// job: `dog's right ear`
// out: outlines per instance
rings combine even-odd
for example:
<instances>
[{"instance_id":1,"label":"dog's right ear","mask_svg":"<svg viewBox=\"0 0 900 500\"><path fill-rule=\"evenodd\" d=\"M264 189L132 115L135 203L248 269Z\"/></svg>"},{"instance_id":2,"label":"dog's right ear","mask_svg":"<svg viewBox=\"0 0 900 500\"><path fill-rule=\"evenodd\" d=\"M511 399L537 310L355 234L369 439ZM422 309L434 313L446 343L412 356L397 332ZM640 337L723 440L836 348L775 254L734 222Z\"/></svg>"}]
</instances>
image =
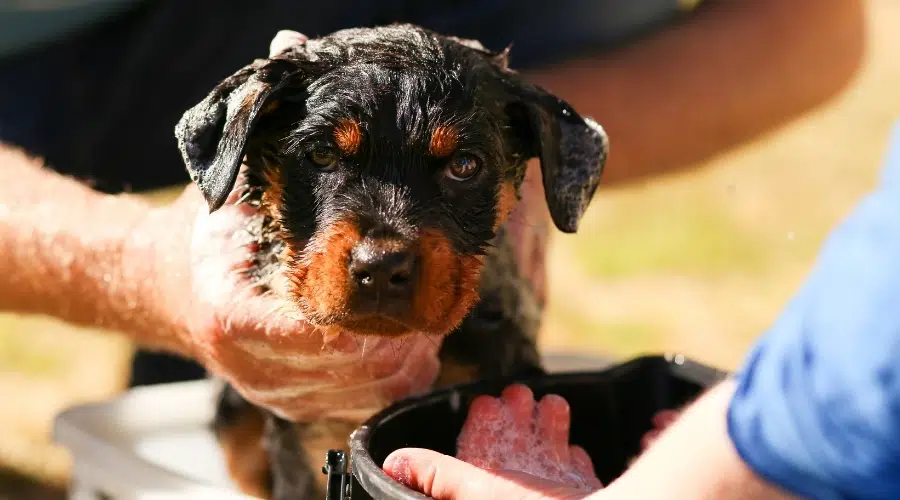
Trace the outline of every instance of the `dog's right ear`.
<instances>
[{"instance_id":1,"label":"dog's right ear","mask_svg":"<svg viewBox=\"0 0 900 500\"><path fill-rule=\"evenodd\" d=\"M175 128L175 133L181 155L192 180L197 184L207 202L210 212L216 211L224 204L235 184L249 135L256 121L274 101L276 95L299 71L298 65L290 60L280 59L259 59L219 83L204 100L184 113Z\"/></svg>"},{"instance_id":2,"label":"dog's right ear","mask_svg":"<svg viewBox=\"0 0 900 500\"><path fill-rule=\"evenodd\" d=\"M515 137L519 157L527 159L538 157L540 161L546 201L552 219L557 228L566 233L575 233L583 216L599 185L609 150L608 137L603 127L589 117L582 117L565 101L543 89L527 82L509 67L509 46L501 52L493 52L486 49L478 41L444 37L459 46L467 47L469 56L475 56L473 66L481 75L487 75L504 89L503 95L493 99L503 105L509 121L508 131Z\"/></svg>"}]
</instances>

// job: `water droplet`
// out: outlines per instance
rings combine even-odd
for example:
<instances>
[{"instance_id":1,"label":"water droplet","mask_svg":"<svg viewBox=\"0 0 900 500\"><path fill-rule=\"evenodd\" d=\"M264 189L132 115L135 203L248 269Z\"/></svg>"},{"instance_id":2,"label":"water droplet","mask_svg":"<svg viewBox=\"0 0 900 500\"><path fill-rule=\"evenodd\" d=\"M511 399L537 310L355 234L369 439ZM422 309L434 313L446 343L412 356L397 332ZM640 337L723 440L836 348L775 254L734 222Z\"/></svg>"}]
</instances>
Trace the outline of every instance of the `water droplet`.
<instances>
[{"instance_id":1,"label":"water droplet","mask_svg":"<svg viewBox=\"0 0 900 500\"><path fill-rule=\"evenodd\" d=\"M460 394L455 390L450 396L449 405L450 403L451 410L455 413L459 412L461 400L460 402Z\"/></svg>"}]
</instances>

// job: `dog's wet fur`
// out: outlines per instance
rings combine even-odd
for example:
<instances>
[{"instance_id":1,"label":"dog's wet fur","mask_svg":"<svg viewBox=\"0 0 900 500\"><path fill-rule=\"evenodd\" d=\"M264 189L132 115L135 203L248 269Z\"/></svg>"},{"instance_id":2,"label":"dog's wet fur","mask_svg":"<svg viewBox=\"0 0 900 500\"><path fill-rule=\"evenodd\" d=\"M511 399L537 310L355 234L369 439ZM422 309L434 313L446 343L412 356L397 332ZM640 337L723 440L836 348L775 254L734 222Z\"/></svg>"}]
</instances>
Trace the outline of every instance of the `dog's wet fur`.
<instances>
[{"instance_id":1,"label":"dog's wet fur","mask_svg":"<svg viewBox=\"0 0 900 500\"><path fill-rule=\"evenodd\" d=\"M412 333L447 335L440 352L442 369L438 384L460 383L477 378L542 373L536 342L542 307L514 259L506 227L508 215L518 201L528 159L539 158L549 212L558 230L574 233L599 183L608 148L604 130L590 118L583 118L564 101L526 82L508 67L508 51L491 52L475 41L440 35L413 25L395 25L366 29L348 29L301 43L269 58L257 60L219 83L203 101L186 112L176 127L176 137L190 176L215 212L236 189L242 202L261 207L253 229L259 248L251 276L259 286L286 297L308 321L324 329L336 328L360 334L398 337ZM324 498L322 465L327 448L346 448L348 435L360 422L321 421L291 424L248 402L229 386L222 393L214 426L235 482L248 494L277 499Z\"/></svg>"}]
</instances>

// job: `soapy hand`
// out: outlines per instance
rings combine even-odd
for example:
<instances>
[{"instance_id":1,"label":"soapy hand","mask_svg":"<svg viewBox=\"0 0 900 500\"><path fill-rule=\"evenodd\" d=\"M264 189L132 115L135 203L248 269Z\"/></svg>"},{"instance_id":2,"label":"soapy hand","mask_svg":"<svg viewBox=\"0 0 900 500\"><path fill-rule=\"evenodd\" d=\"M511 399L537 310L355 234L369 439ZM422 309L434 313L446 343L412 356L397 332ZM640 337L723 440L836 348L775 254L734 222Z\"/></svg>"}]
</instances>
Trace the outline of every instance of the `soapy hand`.
<instances>
[{"instance_id":1,"label":"soapy hand","mask_svg":"<svg viewBox=\"0 0 900 500\"><path fill-rule=\"evenodd\" d=\"M153 304L160 326L179 337L187 352L215 374L230 382L247 399L293 421L329 417L356 421L366 418L392 401L429 389L437 375L440 338L415 334L400 339L359 337L343 331L324 333L299 317L287 301L270 291L262 291L245 271L249 268L257 245L246 229L257 209L247 204L235 204L240 193L236 190L223 207L211 214L197 188L191 184L174 204L154 210L137 232L144 244L133 243L129 255L147 262L151 284L142 300Z\"/></svg>"},{"instance_id":2,"label":"soapy hand","mask_svg":"<svg viewBox=\"0 0 900 500\"><path fill-rule=\"evenodd\" d=\"M526 473L547 480L563 483L590 491L602 486L595 475L590 457L580 446L569 446L570 410L567 402L558 395L546 395L536 404L532 391L525 386L516 384L506 388L499 398L480 396L473 401L466 421L457 441L457 458L483 469L513 470Z\"/></svg>"},{"instance_id":3,"label":"soapy hand","mask_svg":"<svg viewBox=\"0 0 900 500\"><path fill-rule=\"evenodd\" d=\"M402 449L388 455L382 469L397 481L439 500L504 498L509 499L582 499L594 496L603 486L594 471L591 459L581 447L569 444L570 410L566 401L557 395L546 395L536 404L531 390L519 384L507 387L499 398L480 396L471 403L468 415L457 441L457 454L455 458L425 449ZM646 450L660 434L678 418L681 410L662 410L652 417L653 429L642 438L642 450Z\"/></svg>"},{"instance_id":4,"label":"soapy hand","mask_svg":"<svg viewBox=\"0 0 900 500\"><path fill-rule=\"evenodd\" d=\"M521 384L507 387L499 399L483 395L473 401L457 443L457 459L424 449L402 449L389 455L382 466L385 472L396 480L437 500L502 498L507 499L582 499L603 487L594 472L591 460L583 449L569 444L570 417L568 404L560 396L548 395L536 404L531 390Z\"/></svg>"}]
</instances>

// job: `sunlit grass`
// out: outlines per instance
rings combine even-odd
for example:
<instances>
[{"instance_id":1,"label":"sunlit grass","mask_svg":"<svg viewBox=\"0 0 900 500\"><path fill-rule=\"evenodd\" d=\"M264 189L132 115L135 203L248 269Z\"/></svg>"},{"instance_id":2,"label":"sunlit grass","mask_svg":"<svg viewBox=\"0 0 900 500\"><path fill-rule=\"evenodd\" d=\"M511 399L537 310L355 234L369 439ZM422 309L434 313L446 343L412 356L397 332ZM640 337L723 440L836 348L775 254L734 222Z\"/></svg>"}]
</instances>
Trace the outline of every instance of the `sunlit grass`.
<instances>
[{"instance_id":1,"label":"sunlit grass","mask_svg":"<svg viewBox=\"0 0 900 500\"><path fill-rule=\"evenodd\" d=\"M0 372L16 372L31 377L50 378L63 373L68 365L64 352L55 346L36 343L29 335L28 329L22 323L0 318Z\"/></svg>"},{"instance_id":2,"label":"sunlit grass","mask_svg":"<svg viewBox=\"0 0 900 500\"><path fill-rule=\"evenodd\" d=\"M625 359L648 352L657 351L665 341L666 333L654 324L637 320L619 321L592 321L581 309L560 305L550 308L546 321L555 328L568 333L570 343L586 346L600 346L603 354L612 356L617 359ZM563 304L563 300L558 300L556 304Z\"/></svg>"},{"instance_id":3,"label":"sunlit grass","mask_svg":"<svg viewBox=\"0 0 900 500\"><path fill-rule=\"evenodd\" d=\"M615 279L638 275L653 275L675 273L684 273L699 277L705 277L724 272L751 272L760 270L766 262L767 251L763 241L709 198L696 198L674 205L667 200L655 200L637 196L638 200L626 200L614 209L618 209L614 217L608 217L585 228L592 234L603 235L593 238L582 238L571 248L586 276L596 279Z\"/></svg>"}]
</instances>

